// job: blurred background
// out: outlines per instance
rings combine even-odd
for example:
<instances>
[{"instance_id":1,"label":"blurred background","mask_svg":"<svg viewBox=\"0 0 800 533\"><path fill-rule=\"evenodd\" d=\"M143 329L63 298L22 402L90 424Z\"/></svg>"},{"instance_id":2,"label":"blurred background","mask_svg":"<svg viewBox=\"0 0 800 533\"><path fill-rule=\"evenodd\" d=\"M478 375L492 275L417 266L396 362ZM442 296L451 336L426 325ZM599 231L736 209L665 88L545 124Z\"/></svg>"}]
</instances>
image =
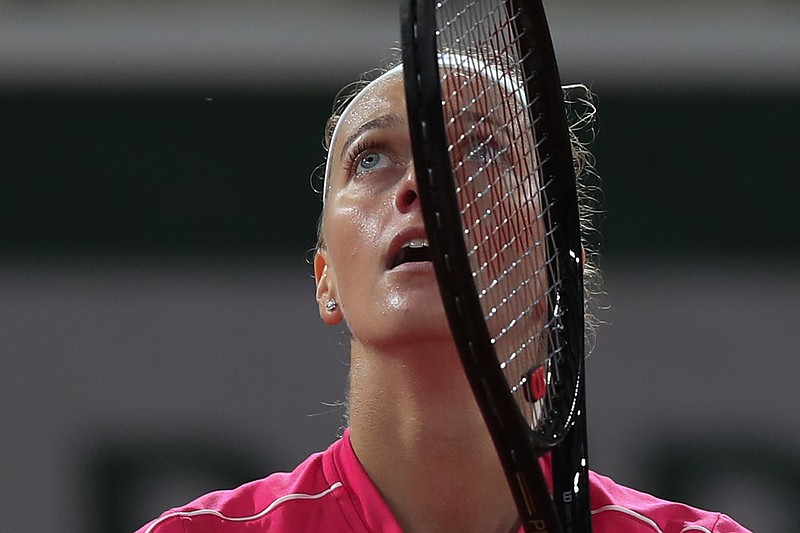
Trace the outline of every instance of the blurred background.
<instances>
[{"instance_id":1,"label":"blurred background","mask_svg":"<svg viewBox=\"0 0 800 533\"><path fill-rule=\"evenodd\" d=\"M38 1L0 0L0 427L0 513L3 531L70 533L129 532L162 511L205 492L291 468L311 452L325 448L340 432L347 366L346 339L341 331L324 327L317 318L309 258L320 204L309 183L312 172L323 160L321 134L337 89L382 61L398 40L397 2L385 0L242 0ZM604 188L603 263L606 281L601 326L588 369L592 468L636 488L726 512L757 532L800 531L800 382L798 167L800 96L800 4L793 0L568 1L547 3L564 83L585 82L598 95L599 121L594 151Z\"/></svg>"}]
</instances>

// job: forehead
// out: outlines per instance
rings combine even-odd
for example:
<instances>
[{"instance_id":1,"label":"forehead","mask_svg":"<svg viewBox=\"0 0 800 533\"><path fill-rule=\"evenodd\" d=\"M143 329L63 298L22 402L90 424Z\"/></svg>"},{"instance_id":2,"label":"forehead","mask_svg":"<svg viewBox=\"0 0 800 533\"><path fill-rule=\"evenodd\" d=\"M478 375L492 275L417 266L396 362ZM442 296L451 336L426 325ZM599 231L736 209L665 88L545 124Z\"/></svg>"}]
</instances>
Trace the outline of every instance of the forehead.
<instances>
[{"instance_id":1,"label":"forehead","mask_svg":"<svg viewBox=\"0 0 800 533\"><path fill-rule=\"evenodd\" d=\"M340 119L335 136L332 140L332 148L339 146L364 124L382 116L392 115L405 117L406 112L402 71L396 70L387 73L370 83L362 92L357 95L347 107Z\"/></svg>"},{"instance_id":2,"label":"forehead","mask_svg":"<svg viewBox=\"0 0 800 533\"><path fill-rule=\"evenodd\" d=\"M448 57L446 63L454 63L443 70L442 87L447 100L451 100L450 105L444 105L445 116L458 110L477 106L485 113L489 114L511 96L517 105L524 104L524 97L521 93L521 86L497 69L489 65L472 65L466 62L468 58ZM331 146L339 145L362 125L382 115L395 115L406 118L406 110L402 68L396 67L373 81L351 101L344 111L331 141Z\"/></svg>"}]
</instances>

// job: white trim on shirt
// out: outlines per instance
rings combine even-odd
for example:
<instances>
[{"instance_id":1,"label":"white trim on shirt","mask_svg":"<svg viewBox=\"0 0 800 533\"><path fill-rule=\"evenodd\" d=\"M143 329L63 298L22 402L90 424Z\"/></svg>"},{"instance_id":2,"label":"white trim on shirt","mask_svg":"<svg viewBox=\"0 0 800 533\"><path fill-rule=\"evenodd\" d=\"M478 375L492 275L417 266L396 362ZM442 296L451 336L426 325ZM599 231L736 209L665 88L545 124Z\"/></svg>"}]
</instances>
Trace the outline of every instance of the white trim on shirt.
<instances>
[{"instance_id":1,"label":"white trim on shirt","mask_svg":"<svg viewBox=\"0 0 800 533\"><path fill-rule=\"evenodd\" d=\"M592 515L603 513L601 512L612 511L620 512L637 519L653 528L654 531L658 533L664 533L656 523L651 519L633 510L617 505L608 505L592 510ZM707 528L700 526L692 525L681 530L680 533L685 533L689 531L698 531L704 533L714 533Z\"/></svg>"},{"instance_id":2,"label":"white trim on shirt","mask_svg":"<svg viewBox=\"0 0 800 533\"><path fill-rule=\"evenodd\" d=\"M296 500L313 500L322 498L344 485L340 482L336 482L322 492L315 494L295 493L287 494L276 499L263 510L256 514L251 516L241 517L229 517L214 509L201 509L190 511L182 511L164 515L151 524L143 533L152 533L158 525L171 518L178 517L190 517L204 515L211 515L216 516L224 520L235 522L244 522L261 518L282 504L289 501Z\"/></svg>"}]
</instances>

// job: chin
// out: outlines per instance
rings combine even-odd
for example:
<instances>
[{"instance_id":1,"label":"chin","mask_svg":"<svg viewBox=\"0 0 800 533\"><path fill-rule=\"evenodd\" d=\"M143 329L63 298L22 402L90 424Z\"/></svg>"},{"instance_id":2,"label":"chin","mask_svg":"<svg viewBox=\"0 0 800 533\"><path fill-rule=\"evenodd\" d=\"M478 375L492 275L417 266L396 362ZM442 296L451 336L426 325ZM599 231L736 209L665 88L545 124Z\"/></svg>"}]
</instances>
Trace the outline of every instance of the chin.
<instances>
[{"instance_id":1,"label":"chin","mask_svg":"<svg viewBox=\"0 0 800 533\"><path fill-rule=\"evenodd\" d=\"M398 327L403 327L403 323L409 325L416 329L440 331L450 335L449 326L444 308L438 293L431 295L429 291L421 294L415 294L412 298L396 299L390 302L390 313L394 314L394 318L398 323Z\"/></svg>"},{"instance_id":2,"label":"chin","mask_svg":"<svg viewBox=\"0 0 800 533\"><path fill-rule=\"evenodd\" d=\"M441 307L437 310L430 306L421 313L419 308L411 309L395 309L384 315L380 329L372 327L368 334L372 337L370 344L383 351L409 350L413 352L422 353L434 351L455 351L455 345L444 311Z\"/></svg>"},{"instance_id":3,"label":"chin","mask_svg":"<svg viewBox=\"0 0 800 533\"><path fill-rule=\"evenodd\" d=\"M398 321L394 330L402 333L406 343L414 344L418 343L422 345L430 343L454 348L454 343L452 335L444 310L440 309L434 313L432 309L428 309L423 313L415 313L410 316L405 316L403 320Z\"/></svg>"}]
</instances>

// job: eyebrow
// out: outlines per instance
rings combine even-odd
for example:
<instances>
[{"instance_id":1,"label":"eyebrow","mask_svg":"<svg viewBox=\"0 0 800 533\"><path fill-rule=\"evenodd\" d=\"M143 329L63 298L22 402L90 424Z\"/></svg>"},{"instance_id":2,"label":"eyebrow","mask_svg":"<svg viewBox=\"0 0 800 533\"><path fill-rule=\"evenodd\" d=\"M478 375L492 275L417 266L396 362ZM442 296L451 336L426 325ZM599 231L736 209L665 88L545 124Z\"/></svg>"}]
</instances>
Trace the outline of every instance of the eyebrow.
<instances>
[{"instance_id":1,"label":"eyebrow","mask_svg":"<svg viewBox=\"0 0 800 533\"><path fill-rule=\"evenodd\" d=\"M341 160L347 150L355 141L361 135L368 131L385 128L395 127L403 123L403 121L400 116L392 114L393 115L383 115L367 122L361 125L353 134L348 137L343 146L340 155Z\"/></svg>"},{"instance_id":2,"label":"eyebrow","mask_svg":"<svg viewBox=\"0 0 800 533\"><path fill-rule=\"evenodd\" d=\"M500 132L504 133L507 128L507 123L503 123L496 120L492 114L484 114L466 110L459 113L455 120L461 127L465 123L460 119L465 118L468 122L466 124L469 130L472 126L477 126L482 123L486 123L492 133L496 132ZM512 119L507 122L514 121Z\"/></svg>"}]
</instances>

